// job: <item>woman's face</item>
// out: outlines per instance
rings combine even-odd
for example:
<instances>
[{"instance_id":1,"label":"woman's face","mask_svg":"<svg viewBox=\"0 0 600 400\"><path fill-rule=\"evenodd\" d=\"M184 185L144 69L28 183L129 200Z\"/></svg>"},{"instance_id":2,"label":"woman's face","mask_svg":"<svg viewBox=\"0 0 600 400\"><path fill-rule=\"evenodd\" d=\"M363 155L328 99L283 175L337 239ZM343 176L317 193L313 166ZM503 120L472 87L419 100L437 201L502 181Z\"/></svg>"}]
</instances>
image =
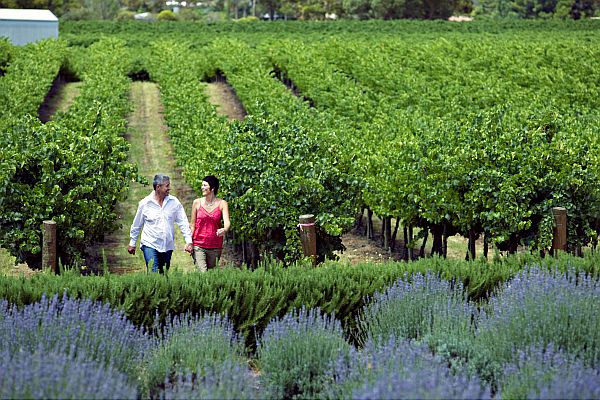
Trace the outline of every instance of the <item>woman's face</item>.
<instances>
[{"instance_id":1,"label":"woman's face","mask_svg":"<svg viewBox=\"0 0 600 400\"><path fill-rule=\"evenodd\" d=\"M203 196L205 196L211 193L212 191L209 184L205 181L202 181L201 188Z\"/></svg>"}]
</instances>

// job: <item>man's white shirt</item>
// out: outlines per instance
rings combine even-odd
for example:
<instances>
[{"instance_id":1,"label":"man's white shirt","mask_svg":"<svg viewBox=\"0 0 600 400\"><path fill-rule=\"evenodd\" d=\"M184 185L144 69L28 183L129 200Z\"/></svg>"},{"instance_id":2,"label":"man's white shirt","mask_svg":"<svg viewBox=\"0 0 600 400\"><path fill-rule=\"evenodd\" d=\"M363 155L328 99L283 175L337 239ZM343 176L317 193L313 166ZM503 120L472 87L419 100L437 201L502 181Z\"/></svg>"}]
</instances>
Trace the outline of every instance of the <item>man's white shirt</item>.
<instances>
[{"instance_id":1,"label":"man's white shirt","mask_svg":"<svg viewBox=\"0 0 600 400\"><path fill-rule=\"evenodd\" d=\"M142 230L141 240L140 244L153 248L160 252L164 252L175 249L174 238L174 222L178 225L187 244L192 242L190 226L184 208L180 202L176 197L169 195L165 197L162 208L154 198L154 191L152 193L140 201L138 205L137 212L130 230L130 245L135 247L140 230Z\"/></svg>"}]
</instances>

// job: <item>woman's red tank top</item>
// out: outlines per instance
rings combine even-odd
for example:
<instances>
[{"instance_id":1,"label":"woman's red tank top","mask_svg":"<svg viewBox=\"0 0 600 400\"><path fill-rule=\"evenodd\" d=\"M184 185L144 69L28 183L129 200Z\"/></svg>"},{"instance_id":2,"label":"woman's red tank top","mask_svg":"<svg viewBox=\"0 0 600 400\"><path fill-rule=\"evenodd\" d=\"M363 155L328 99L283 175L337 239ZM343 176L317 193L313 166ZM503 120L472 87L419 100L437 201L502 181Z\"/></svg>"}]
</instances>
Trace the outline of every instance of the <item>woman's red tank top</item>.
<instances>
[{"instance_id":1,"label":"woman's red tank top","mask_svg":"<svg viewBox=\"0 0 600 400\"><path fill-rule=\"evenodd\" d=\"M221 228L221 222L222 214L220 204L210 212L206 211L202 205L200 205L197 211L196 217L194 234L192 240L194 245L203 248L222 248L223 244L223 237L216 236L217 229Z\"/></svg>"}]
</instances>

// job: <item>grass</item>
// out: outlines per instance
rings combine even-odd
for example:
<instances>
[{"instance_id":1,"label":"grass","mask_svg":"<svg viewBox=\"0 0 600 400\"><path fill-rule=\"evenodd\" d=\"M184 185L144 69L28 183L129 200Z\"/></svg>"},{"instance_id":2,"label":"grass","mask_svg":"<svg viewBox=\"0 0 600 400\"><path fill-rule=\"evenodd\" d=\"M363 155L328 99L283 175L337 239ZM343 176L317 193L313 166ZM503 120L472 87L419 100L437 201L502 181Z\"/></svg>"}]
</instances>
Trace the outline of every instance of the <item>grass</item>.
<instances>
[{"instance_id":1,"label":"grass","mask_svg":"<svg viewBox=\"0 0 600 400\"><path fill-rule=\"evenodd\" d=\"M9 253L9 251L3 248L0 248L0 276L12 276L16 277L23 276L29 277L37 272L32 270L25 264L21 263L16 263L16 258Z\"/></svg>"},{"instance_id":2,"label":"grass","mask_svg":"<svg viewBox=\"0 0 600 400\"><path fill-rule=\"evenodd\" d=\"M15 264L15 258L9 254L7 250L0 248L0 271L2 275L6 275L8 271L12 270Z\"/></svg>"},{"instance_id":3,"label":"grass","mask_svg":"<svg viewBox=\"0 0 600 400\"><path fill-rule=\"evenodd\" d=\"M57 105L56 112L66 112L73 103L75 99L80 93L83 82L71 82L63 85L58 92L55 100Z\"/></svg>"},{"instance_id":4,"label":"grass","mask_svg":"<svg viewBox=\"0 0 600 400\"><path fill-rule=\"evenodd\" d=\"M242 103L228 84L221 82L217 82L215 83L210 83L206 85L206 92L209 98L209 100L216 108L218 114L228 117L229 120L243 120L245 113Z\"/></svg>"}]
</instances>

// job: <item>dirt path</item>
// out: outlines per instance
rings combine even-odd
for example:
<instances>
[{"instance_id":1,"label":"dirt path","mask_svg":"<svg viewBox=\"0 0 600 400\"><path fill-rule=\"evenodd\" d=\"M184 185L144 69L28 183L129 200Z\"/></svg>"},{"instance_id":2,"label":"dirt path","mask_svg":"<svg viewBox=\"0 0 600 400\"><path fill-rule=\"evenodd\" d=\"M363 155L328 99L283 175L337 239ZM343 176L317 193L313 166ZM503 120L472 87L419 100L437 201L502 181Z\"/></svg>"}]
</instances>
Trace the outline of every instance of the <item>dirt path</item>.
<instances>
[{"instance_id":1,"label":"dirt path","mask_svg":"<svg viewBox=\"0 0 600 400\"><path fill-rule=\"evenodd\" d=\"M61 70L57 76L38 111L38 118L44 123L48 122L58 112L66 112L73 103L75 99L80 93L83 82L74 79L74 77L65 75Z\"/></svg>"},{"instance_id":2,"label":"dirt path","mask_svg":"<svg viewBox=\"0 0 600 400\"><path fill-rule=\"evenodd\" d=\"M184 182L172 156L173 152L163 118L158 87L151 82L133 82L131 92L131 100L134 106L134 110L128 120L127 138L130 144L130 159L138 165L140 173L150 180L156 172L164 172L172 178L172 194L179 198L185 208L189 219L191 212L191 205L195 195L190 187ZM137 202L151 191L151 187L133 183L130 187L126 201L118 203L117 210L122 228L107 237L100 250L104 249L104 255L100 254L95 257L101 261L103 256L111 272L116 273L145 271L145 264L140 250L133 256L127 255L126 248L129 238L129 228L137 207ZM384 250L376 242L354 232L343 236L343 242L347 250L338 254L341 261L353 264L361 262L380 262L399 257ZM207 83L206 90L210 102L215 105L219 114L226 116L231 120L242 120L246 114L243 106L230 86L223 82ZM183 252L184 240L176 227L176 250L173 255L172 266L183 271L194 271L193 262L187 253ZM221 262L225 265L240 264L239 255L235 254L231 244L225 244Z\"/></svg>"},{"instance_id":3,"label":"dirt path","mask_svg":"<svg viewBox=\"0 0 600 400\"><path fill-rule=\"evenodd\" d=\"M206 92L209 97L209 101L216 107L218 114L226 116L231 120L241 120L246 116L246 112L241 102L231 87L231 86L223 82L207 83Z\"/></svg>"}]
</instances>

